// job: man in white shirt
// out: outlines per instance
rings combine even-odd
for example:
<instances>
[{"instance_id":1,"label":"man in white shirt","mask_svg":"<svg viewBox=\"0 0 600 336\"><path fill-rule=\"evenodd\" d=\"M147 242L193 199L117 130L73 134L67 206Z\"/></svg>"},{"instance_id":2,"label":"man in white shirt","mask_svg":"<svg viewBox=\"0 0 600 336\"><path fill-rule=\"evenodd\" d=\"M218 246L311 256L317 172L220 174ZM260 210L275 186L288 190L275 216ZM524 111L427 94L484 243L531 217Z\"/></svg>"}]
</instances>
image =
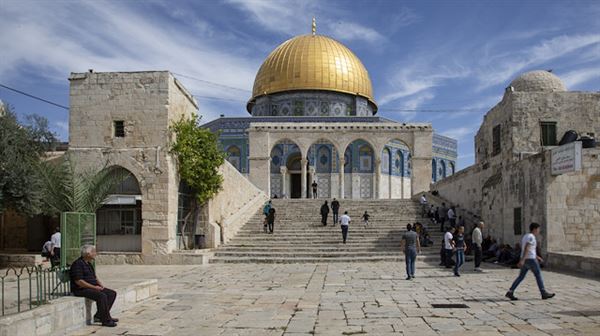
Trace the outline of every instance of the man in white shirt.
<instances>
[{"instance_id":1,"label":"man in white shirt","mask_svg":"<svg viewBox=\"0 0 600 336\"><path fill-rule=\"evenodd\" d=\"M351 219L348 215L348 213L346 210L343 215L339 218L341 225L342 235L343 239L343 243L346 244L347 237L349 225Z\"/></svg>"},{"instance_id":2,"label":"man in white shirt","mask_svg":"<svg viewBox=\"0 0 600 336\"><path fill-rule=\"evenodd\" d=\"M445 256L444 263L446 268L450 268L452 267L451 263L453 250L454 248L453 236L451 232L449 231L453 230L449 227L446 232L444 236L444 251L445 253L444 258Z\"/></svg>"},{"instance_id":3,"label":"man in white shirt","mask_svg":"<svg viewBox=\"0 0 600 336\"><path fill-rule=\"evenodd\" d=\"M456 219L455 213L455 209L454 207L450 207L447 212L447 217L450 224L453 228L457 225L456 224L455 217Z\"/></svg>"},{"instance_id":4,"label":"man in white shirt","mask_svg":"<svg viewBox=\"0 0 600 336\"><path fill-rule=\"evenodd\" d=\"M520 268L520 273L505 296L513 301L519 299L514 296L514 292L518 286L523 280L530 269L533 272L536 279L537 285L543 299L549 299L555 296L555 294L546 291L544 285L539 262L543 261L541 257L537 255L536 249L537 245L536 237L534 237L540 233L540 224L536 223L530 223L530 233L524 235L521 242L522 249L521 258L518 264Z\"/></svg>"},{"instance_id":5,"label":"man in white shirt","mask_svg":"<svg viewBox=\"0 0 600 336\"><path fill-rule=\"evenodd\" d=\"M52 249L50 252L51 258L51 262L52 266L58 265L60 264L61 238L60 228L56 226L55 232L51 237Z\"/></svg>"},{"instance_id":6,"label":"man in white shirt","mask_svg":"<svg viewBox=\"0 0 600 336\"><path fill-rule=\"evenodd\" d=\"M483 240L482 235L482 231L484 227L484 222L479 222L477 227L473 230L472 234L472 238L474 253L474 271L481 272L480 266L482 258L482 244Z\"/></svg>"}]
</instances>

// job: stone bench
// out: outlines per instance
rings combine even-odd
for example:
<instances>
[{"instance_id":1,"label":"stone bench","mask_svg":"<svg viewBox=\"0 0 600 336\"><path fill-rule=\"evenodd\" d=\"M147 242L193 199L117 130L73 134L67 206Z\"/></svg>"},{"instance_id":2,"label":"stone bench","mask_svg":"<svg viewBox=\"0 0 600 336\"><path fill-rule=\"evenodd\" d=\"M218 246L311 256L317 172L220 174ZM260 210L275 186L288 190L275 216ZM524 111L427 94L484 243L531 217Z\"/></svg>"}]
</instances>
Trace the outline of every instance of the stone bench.
<instances>
[{"instance_id":1,"label":"stone bench","mask_svg":"<svg viewBox=\"0 0 600 336\"><path fill-rule=\"evenodd\" d=\"M64 335L90 324L96 307L93 301L78 297L69 296L54 300L49 303L28 311L16 314L0 317L0 336L53 336ZM130 308L140 302L157 296L158 288L157 280L149 280L117 289L117 298L111 312L115 315Z\"/></svg>"}]
</instances>

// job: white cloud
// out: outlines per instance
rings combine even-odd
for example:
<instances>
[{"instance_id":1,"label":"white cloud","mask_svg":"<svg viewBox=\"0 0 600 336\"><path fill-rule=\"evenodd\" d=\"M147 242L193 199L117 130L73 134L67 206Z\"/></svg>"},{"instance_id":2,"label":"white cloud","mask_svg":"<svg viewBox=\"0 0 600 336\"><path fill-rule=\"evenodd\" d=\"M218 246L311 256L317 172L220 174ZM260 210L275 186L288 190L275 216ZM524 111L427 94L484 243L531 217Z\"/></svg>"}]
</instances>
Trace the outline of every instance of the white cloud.
<instances>
[{"instance_id":1,"label":"white cloud","mask_svg":"<svg viewBox=\"0 0 600 336\"><path fill-rule=\"evenodd\" d=\"M377 43L383 41L384 37L376 30L358 23L345 20L336 20L340 11L338 8L332 8L328 7L326 2L319 2L315 0L295 1L237 0L227 0L234 6L250 14L250 19L269 31L286 34L290 36L309 34L311 31L312 17L316 17L317 21L317 33L325 34L344 41L364 41L370 43ZM321 28L321 22L326 23L323 25L325 29Z\"/></svg>"},{"instance_id":2,"label":"white cloud","mask_svg":"<svg viewBox=\"0 0 600 336\"><path fill-rule=\"evenodd\" d=\"M460 140L464 138L469 135L473 135L476 131L476 126L465 126L463 127L459 127L451 128L441 132L442 135L456 139L456 140Z\"/></svg>"},{"instance_id":3,"label":"white cloud","mask_svg":"<svg viewBox=\"0 0 600 336\"><path fill-rule=\"evenodd\" d=\"M384 40L384 37L378 32L372 28L366 27L356 23L344 21L339 21L334 23L330 23L327 25L328 29L328 33L337 38L341 40L347 41L351 41L356 40L365 41L371 43L379 43Z\"/></svg>"},{"instance_id":4,"label":"white cloud","mask_svg":"<svg viewBox=\"0 0 600 336\"><path fill-rule=\"evenodd\" d=\"M52 3L36 2L35 6L14 2L3 3L3 14L0 23L0 43L3 47L3 60L0 64L0 78L18 78L21 71L33 71L56 82L64 82L70 71L85 71L91 68L97 71L168 70L214 82L250 90L258 65L257 60L238 54L235 47L226 48L222 45L215 46L210 38L210 28L205 26L205 35L200 34L198 29L191 31L179 30L175 32L167 25L161 25L157 19L147 16L124 3L108 2L90 2L72 3L68 6L58 6ZM249 98L242 93L196 81L180 78L189 90L207 95L241 99Z\"/></svg>"},{"instance_id":5,"label":"white cloud","mask_svg":"<svg viewBox=\"0 0 600 336\"><path fill-rule=\"evenodd\" d=\"M581 84L588 82L592 80L596 80L600 79L600 67L594 67L590 68L584 68L572 71L561 75L560 77L568 90L572 90L577 88Z\"/></svg>"},{"instance_id":6,"label":"white cloud","mask_svg":"<svg viewBox=\"0 0 600 336\"><path fill-rule=\"evenodd\" d=\"M482 66L477 69L480 84L479 89L484 89L494 85L507 84L520 73L528 69L538 67L543 67L545 63L562 57L585 48L596 46L600 43L600 34L589 34L587 35L562 35L547 39L521 51L515 50L508 52L504 51L496 54L492 57L486 58Z\"/></svg>"}]
</instances>

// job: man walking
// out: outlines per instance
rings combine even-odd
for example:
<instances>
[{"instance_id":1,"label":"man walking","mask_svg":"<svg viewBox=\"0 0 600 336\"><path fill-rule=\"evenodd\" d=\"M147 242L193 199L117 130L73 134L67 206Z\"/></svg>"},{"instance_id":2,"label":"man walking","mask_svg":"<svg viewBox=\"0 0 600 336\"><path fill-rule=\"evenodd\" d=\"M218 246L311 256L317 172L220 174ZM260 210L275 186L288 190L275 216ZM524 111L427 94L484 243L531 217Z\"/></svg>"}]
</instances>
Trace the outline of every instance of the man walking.
<instances>
[{"instance_id":1,"label":"man walking","mask_svg":"<svg viewBox=\"0 0 600 336\"><path fill-rule=\"evenodd\" d=\"M464 227L460 226L456 231L454 237L454 247L456 250L456 261L454 269L454 274L456 277L460 277L459 271L461 266L464 264L465 256L465 246L464 231Z\"/></svg>"},{"instance_id":2,"label":"man walking","mask_svg":"<svg viewBox=\"0 0 600 336\"><path fill-rule=\"evenodd\" d=\"M52 235L50 240L52 244L52 249L50 253L51 257L51 265L54 266L60 265L61 261L61 234L60 229L61 228L57 227L55 229L55 233Z\"/></svg>"},{"instance_id":3,"label":"man walking","mask_svg":"<svg viewBox=\"0 0 600 336\"><path fill-rule=\"evenodd\" d=\"M442 203L442 206L438 208L438 212L440 225L440 232L444 232L444 230L445 222L448 210L445 203Z\"/></svg>"},{"instance_id":4,"label":"man walking","mask_svg":"<svg viewBox=\"0 0 600 336\"><path fill-rule=\"evenodd\" d=\"M447 218L451 227L454 228L456 227L456 218L455 209L454 207L450 207L448 210L447 214Z\"/></svg>"},{"instance_id":5,"label":"man walking","mask_svg":"<svg viewBox=\"0 0 600 336\"><path fill-rule=\"evenodd\" d=\"M275 212L276 212L274 208L272 206L269 210L267 217L267 220L269 232L271 234L273 234L274 230Z\"/></svg>"},{"instance_id":6,"label":"man walking","mask_svg":"<svg viewBox=\"0 0 600 336\"><path fill-rule=\"evenodd\" d=\"M407 224L407 231L403 234L401 242L401 249L403 249L405 255L406 269L407 276L406 280L414 279L415 269L415 265L417 254L420 253L420 244L418 236L416 232L412 228L411 224Z\"/></svg>"},{"instance_id":7,"label":"man walking","mask_svg":"<svg viewBox=\"0 0 600 336\"><path fill-rule=\"evenodd\" d=\"M549 299L555 296L555 294L546 291L544 285L539 262L543 262L543 259L538 255L536 250L537 244L536 237L540 232L540 224L536 223L531 223L529 227L530 233L524 235L521 241L521 247L522 249L519 263L517 264L520 269L519 276L515 280L505 296L512 300L518 300L518 298L514 296L514 292L519 285L523 280L529 270L533 271L542 300Z\"/></svg>"},{"instance_id":8,"label":"man walking","mask_svg":"<svg viewBox=\"0 0 600 336\"><path fill-rule=\"evenodd\" d=\"M420 203L422 210L421 218L422 217L426 217L427 215L428 206L428 202L426 197L424 193L420 198Z\"/></svg>"},{"instance_id":9,"label":"man walking","mask_svg":"<svg viewBox=\"0 0 600 336\"><path fill-rule=\"evenodd\" d=\"M267 233L268 225L268 220L269 210L270 210L272 206L272 202L270 199L268 202L267 201L263 207L263 214L265 217L263 223L264 228L264 232Z\"/></svg>"},{"instance_id":10,"label":"man walking","mask_svg":"<svg viewBox=\"0 0 600 336\"><path fill-rule=\"evenodd\" d=\"M336 198L334 198L331 204L331 208L333 213L333 221L334 225L337 225L339 218L338 218L340 203L338 202Z\"/></svg>"},{"instance_id":11,"label":"man walking","mask_svg":"<svg viewBox=\"0 0 600 336\"><path fill-rule=\"evenodd\" d=\"M320 211L322 219L321 221L324 227L325 226L327 225L327 219L329 211L330 211L327 201L325 201L323 205L321 207Z\"/></svg>"},{"instance_id":12,"label":"man walking","mask_svg":"<svg viewBox=\"0 0 600 336\"><path fill-rule=\"evenodd\" d=\"M481 262L482 258L482 244L483 240L482 235L482 231L484 227L484 222L480 221L477 226L472 233L472 237L474 257L474 272L480 272L482 271L480 267Z\"/></svg>"},{"instance_id":13,"label":"man walking","mask_svg":"<svg viewBox=\"0 0 600 336\"><path fill-rule=\"evenodd\" d=\"M96 276L94 268L91 263L95 259L96 253L96 248L92 245L83 245L81 249L81 257L73 262L70 268L71 287L71 291L75 296L88 298L96 302L97 308L97 312L94 316L94 322L101 322L102 326L111 327L116 327L119 320L111 317L110 310L116 298L116 292L105 287Z\"/></svg>"},{"instance_id":14,"label":"man walking","mask_svg":"<svg viewBox=\"0 0 600 336\"><path fill-rule=\"evenodd\" d=\"M450 226L444 236L444 257L445 267L447 268L451 268L452 256L453 251L454 247L453 236L451 232L450 233L451 229Z\"/></svg>"},{"instance_id":15,"label":"man walking","mask_svg":"<svg viewBox=\"0 0 600 336\"><path fill-rule=\"evenodd\" d=\"M312 186L312 190L313 198L316 199L317 197L318 185L316 181L317 180L314 180L311 186Z\"/></svg>"},{"instance_id":16,"label":"man walking","mask_svg":"<svg viewBox=\"0 0 600 336\"><path fill-rule=\"evenodd\" d=\"M340 218L341 227L342 233L343 243L346 244L347 237L349 226L351 219L348 215L348 213L346 210L343 215Z\"/></svg>"}]
</instances>

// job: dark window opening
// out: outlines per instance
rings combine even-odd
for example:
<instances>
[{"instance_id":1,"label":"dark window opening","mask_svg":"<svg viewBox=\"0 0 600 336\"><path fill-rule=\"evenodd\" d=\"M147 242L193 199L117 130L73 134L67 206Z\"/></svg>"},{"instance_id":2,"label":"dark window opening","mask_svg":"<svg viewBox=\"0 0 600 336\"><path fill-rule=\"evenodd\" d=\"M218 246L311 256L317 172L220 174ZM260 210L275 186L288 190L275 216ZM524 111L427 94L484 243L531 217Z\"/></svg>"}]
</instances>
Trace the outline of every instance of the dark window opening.
<instances>
[{"instance_id":1,"label":"dark window opening","mask_svg":"<svg viewBox=\"0 0 600 336\"><path fill-rule=\"evenodd\" d=\"M117 137L125 137L124 121L114 121L114 136Z\"/></svg>"},{"instance_id":2,"label":"dark window opening","mask_svg":"<svg viewBox=\"0 0 600 336\"><path fill-rule=\"evenodd\" d=\"M556 146L557 144L556 127L556 122L542 122L540 123L541 127L541 142L542 146Z\"/></svg>"},{"instance_id":3,"label":"dark window opening","mask_svg":"<svg viewBox=\"0 0 600 336\"><path fill-rule=\"evenodd\" d=\"M513 214L514 220L514 234L517 235L521 235L522 233L522 211L521 207L517 207L519 208L514 208Z\"/></svg>"},{"instance_id":4,"label":"dark window opening","mask_svg":"<svg viewBox=\"0 0 600 336\"><path fill-rule=\"evenodd\" d=\"M492 156L494 156L500 153L501 149L501 125L498 125L493 128L493 141Z\"/></svg>"}]
</instances>

